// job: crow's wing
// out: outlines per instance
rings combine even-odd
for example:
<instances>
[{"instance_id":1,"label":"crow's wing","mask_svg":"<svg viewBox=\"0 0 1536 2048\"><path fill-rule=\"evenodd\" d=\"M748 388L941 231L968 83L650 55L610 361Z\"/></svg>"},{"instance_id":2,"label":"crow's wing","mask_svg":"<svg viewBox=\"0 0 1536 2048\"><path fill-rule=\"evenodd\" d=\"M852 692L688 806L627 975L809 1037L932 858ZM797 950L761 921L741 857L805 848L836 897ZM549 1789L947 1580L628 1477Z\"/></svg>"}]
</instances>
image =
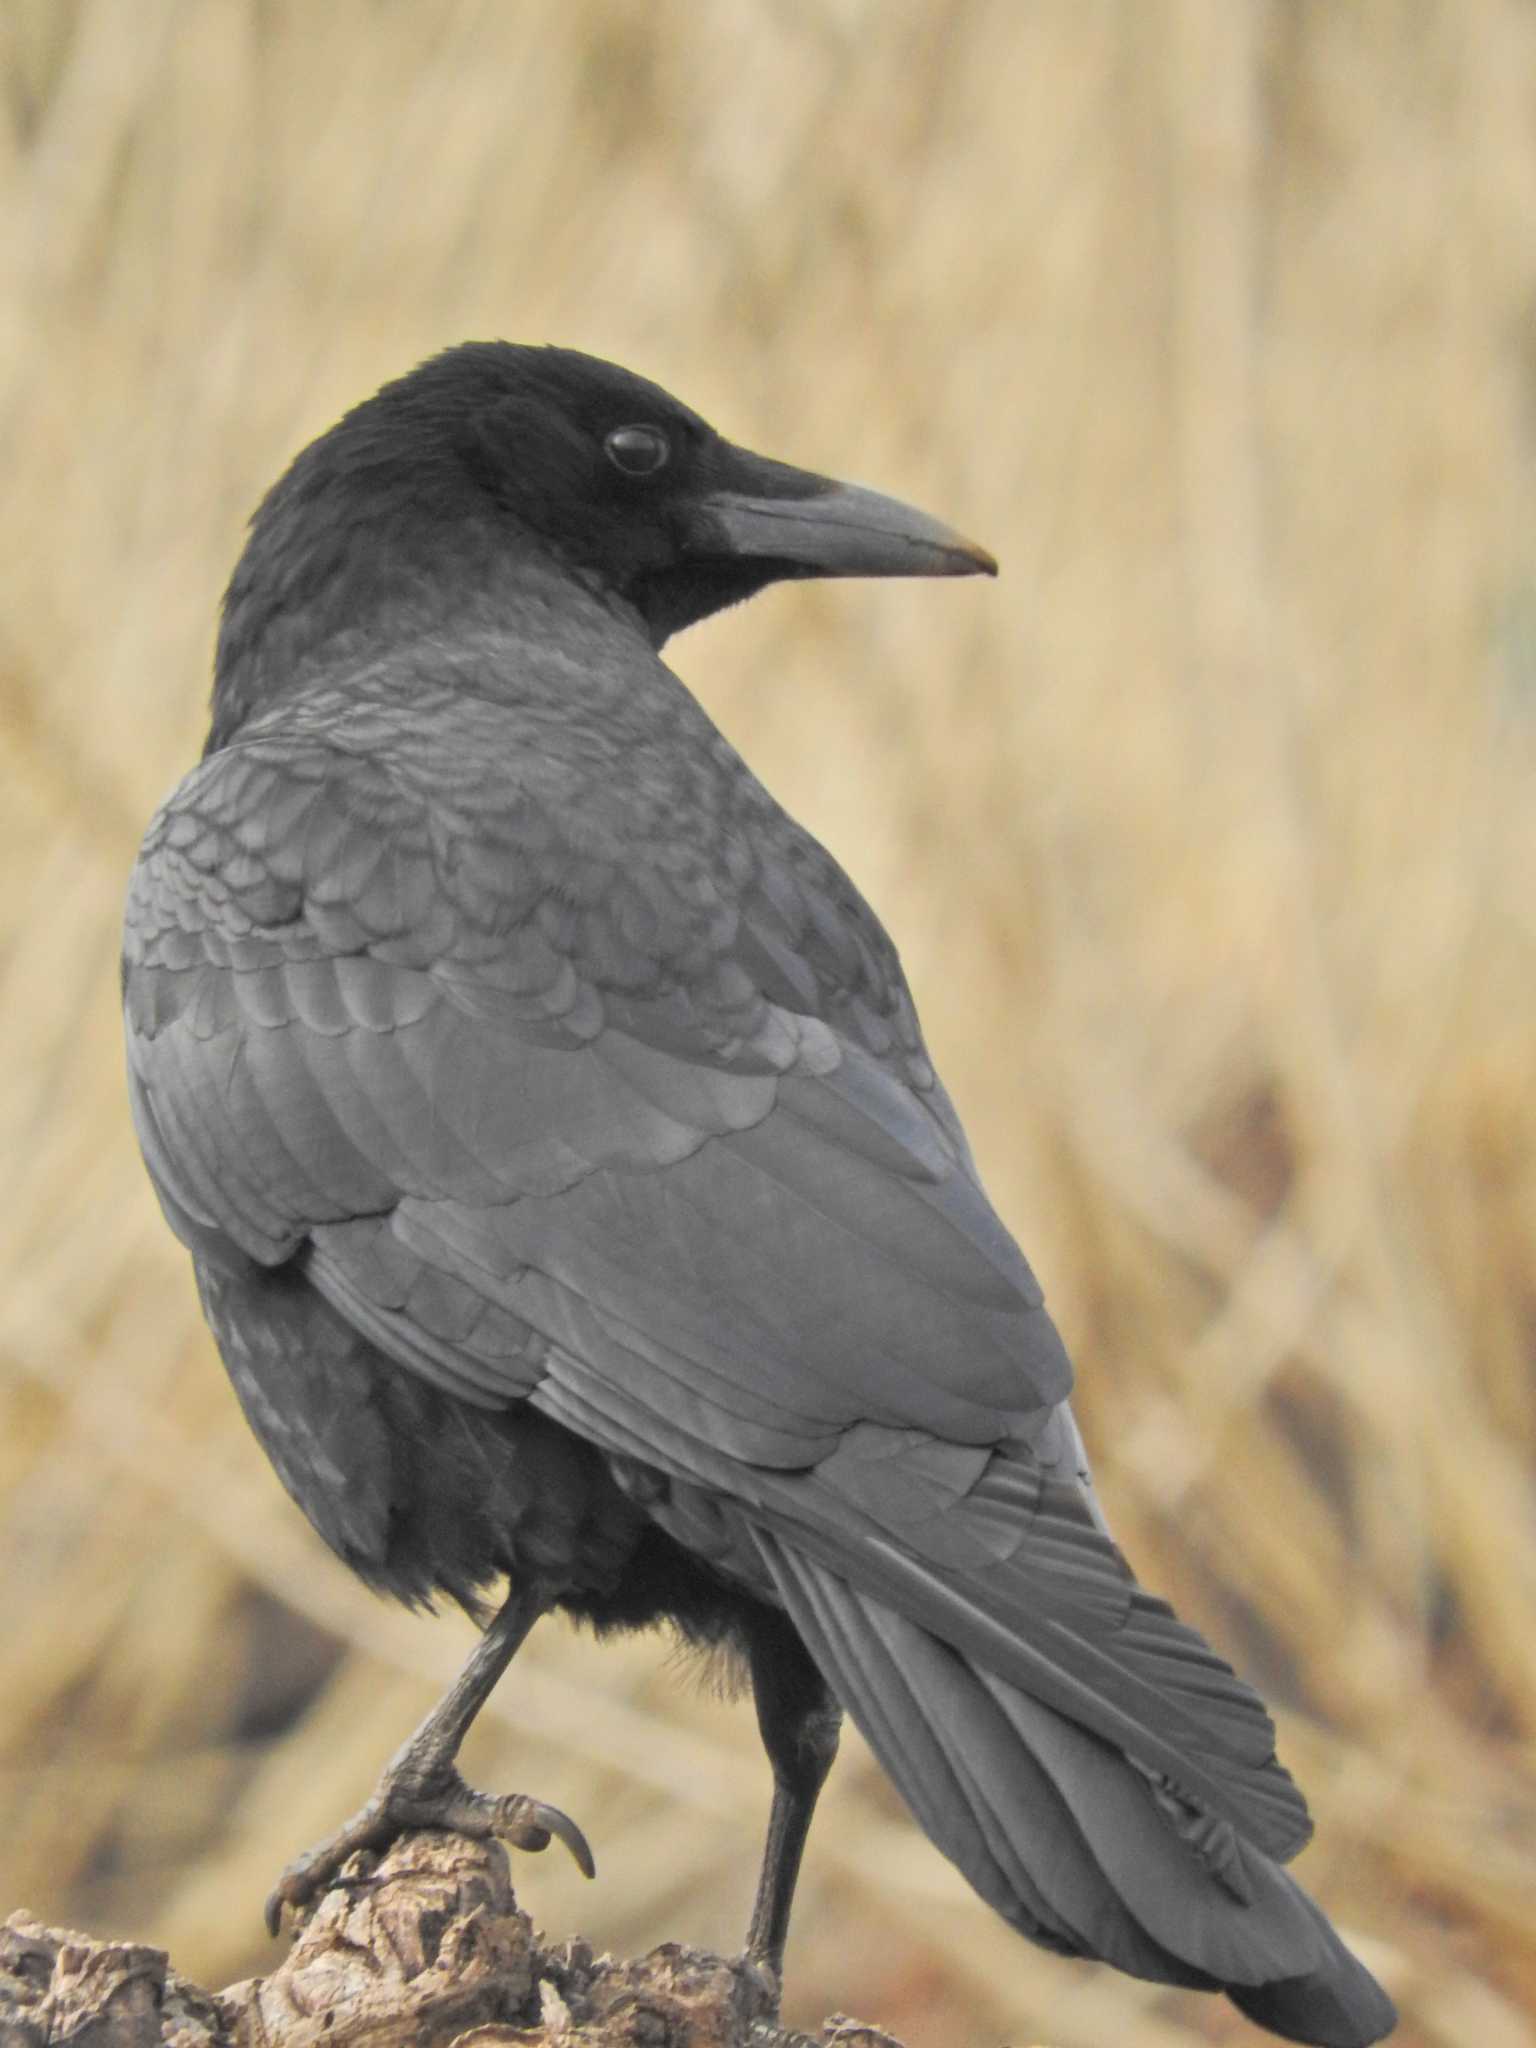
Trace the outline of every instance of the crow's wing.
<instances>
[{"instance_id":1,"label":"crow's wing","mask_svg":"<svg viewBox=\"0 0 1536 2048\"><path fill-rule=\"evenodd\" d=\"M1305 1807L1273 1757L1273 1729L1259 1701L1169 1610L1137 1589L1098 1517L1064 1400L1071 1370L1029 1269L985 1200L952 1113L927 1067L894 951L835 863L765 801L749 801L705 855L688 826L620 861L548 794L510 793L494 811L347 747L279 731L216 754L188 779L152 826L130 892L125 977L134 1104L144 1149L172 1224L205 1255L302 1261L315 1285L388 1353L472 1403L526 1398L608 1450L670 1475L684 1540L740 1557L739 1514L1115 1743L1274 1855L1306 1839Z\"/></svg>"},{"instance_id":2,"label":"crow's wing","mask_svg":"<svg viewBox=\"0 0 1536 2048\"><path fill-rule=\"evenodd\" d=\"M550 805L526 798L469 821L378 761L307 738L278 735L226 749L189 776L151 826L131 887L124 963L132 1096L146 1158L174 1226L197 1247L275 1263L297 1255L357 1313L396 1318L387 1346L465 1398L496 1405L530 1390L526 1346L500 1359L496 1331L514 1341L498 1267L501 1220L524 1206L550 1276L641 1329L699 1415L718 1403L720 1448L744 1457L807 1465L865 1416L986 1441L1067 1393L1071 1371L1028 1268L982 1194L922 1053L893 954L869 912L828 902L813 884L837 870L817 848L776 870L759 846L732 902L694 860L606 862L583 850ZM600 1216L563 1208L588 1187ZM674 1173L720 1149L718 1171Z\"/></svg>"}]
</instances>

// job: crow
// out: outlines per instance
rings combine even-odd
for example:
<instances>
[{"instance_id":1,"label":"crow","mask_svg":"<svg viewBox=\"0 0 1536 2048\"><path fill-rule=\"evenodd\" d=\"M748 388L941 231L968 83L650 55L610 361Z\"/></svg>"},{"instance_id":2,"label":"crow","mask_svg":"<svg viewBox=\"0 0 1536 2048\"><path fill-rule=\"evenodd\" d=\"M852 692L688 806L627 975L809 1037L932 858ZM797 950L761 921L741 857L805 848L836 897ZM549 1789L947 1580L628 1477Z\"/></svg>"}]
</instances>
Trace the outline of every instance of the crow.
<instances>
[{"instance_id":1,"label":"crow","mask_svg":"<svg viewBox=\"0 0 1536 2048\"><path fill-rule=\"evenodd\" d=\"M461 1677L389 1764L365 1808L282 1874L267 1915L304 1911L354 1854L426 1825L591 1854L577 1824L534 1797L472 1790L454 1764L465 1731L538 1617L557 1608L606 1632L664 1623L749 1676L774 1785L746 1953L779 1981L800 1855L846 1709L930 1837L1011 1925L1043 1946L1165 1983L1224 1990L1251 2019L1293 2040L1351 2048L1391 2029L1391 2003L1281 1866L1311 1831L1262 1702L1169 1606L1140 1587L1107 1530L1067 1399L1072 1370L1033 1273L988 1201L957 1115L929 1060L893 943L838 863L770 797L658 652L673 633L784 578L996 573L985 551L900 501L746 452L653 383L576 351L493 342L454 346L378 391L302 452L258 508L223 604L206 753L151 822L130 883L123 968L131 1098L141 1150L246 1416L290 1494L329 1546L371 1586L416 1606L451 1597L486 1624Z\"/></svg>"}]
</instances>

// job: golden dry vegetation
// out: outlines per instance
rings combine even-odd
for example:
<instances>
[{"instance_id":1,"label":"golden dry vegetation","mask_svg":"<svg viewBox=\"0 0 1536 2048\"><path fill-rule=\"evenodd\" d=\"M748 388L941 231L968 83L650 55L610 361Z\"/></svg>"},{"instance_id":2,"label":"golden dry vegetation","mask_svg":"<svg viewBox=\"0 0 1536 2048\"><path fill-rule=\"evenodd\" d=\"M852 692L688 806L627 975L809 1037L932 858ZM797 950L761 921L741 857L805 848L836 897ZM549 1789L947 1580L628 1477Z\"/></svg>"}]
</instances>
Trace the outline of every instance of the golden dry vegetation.
<instances>
[{"instance_id":1,"label":"golden dry vegetation","mask_svg":"<svg viewBox=\"0 0 1536 2048\"><path fill-rule=\"evenodd\" d=\"M1300 1868L1403 2003L1405 2043L1510 2048L1536 2040L1536 1033L1536 10L1522 0L8 0L0 14L0 661L4 1203L0 1211L0 1903L165 1944L205 1982L263 1967L258 1902L284 1858L346 1810L463 1651L465 1625L386 1611L319 1550L249 1439L201 1327L184 1258L155 1211L124 1114L113 981L120 898L138 832L198 746L213 611L248 509L290 452L360 394L438 345L473 334L568 341L654 374L749 444L898 490L978 534L1004 561L1002 583L781 590L679 642L674 660L765 777L852 866L893 927L996 1198L1031 1250L1081 1364L1084 1419L1120 1536L1141 1568L1270 1687L1320 1829ZM749 1710L703 1696L651 1640L600 1649L549 1623L503 1687L469 1758L481 1781L529 1788L582 1816L603 1864L592 1889L548 1858L516 1873L544 1924L632 1948L669 1936L729 1947L744 1921L767 1787ZM996 1923L921 1838L851 1737L814 1838L791 1957L790 2016L863 2009L925 2048L1049 2040L1061 2048L1258 2038L1224 2008L1038 1955Z\"/></svg>"}]
</instances>

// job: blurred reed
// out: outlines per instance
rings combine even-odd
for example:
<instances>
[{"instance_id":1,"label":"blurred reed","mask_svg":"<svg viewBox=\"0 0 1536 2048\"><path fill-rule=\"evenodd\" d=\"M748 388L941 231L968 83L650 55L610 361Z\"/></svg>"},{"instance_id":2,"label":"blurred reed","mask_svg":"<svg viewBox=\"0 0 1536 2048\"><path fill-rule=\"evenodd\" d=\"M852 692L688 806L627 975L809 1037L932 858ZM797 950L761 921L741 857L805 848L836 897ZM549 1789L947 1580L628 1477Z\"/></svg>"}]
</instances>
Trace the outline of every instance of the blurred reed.
<instances>
[{"instance_id":1,"label":"blurred reed","mask_svg":"<svg viewBox=\"0 0 1536 2048\"><path fill-rule=\"evenodd\" d=\"M1515 2048L1536 2039L1536 1373L1536 518L1531 307L1536 303L1536 11L1519 0L521 0L519 5L282 0L10 0L0 14L0 736L0 1118L9 1197L0 1209L0 1903L165 1944L210 1982L262 1967L258 1904L281 1861L346 1809L461 1653L465 1628L384 1610L318 1550L248 1438L201 1328L184 1260L155 1211L125 1119L115 1007L116 921L137 834L198 747L212 615L249 507L296 446L389 373L470 334L558 340L614 356L672 386L739 440L913 496L997 549L1001 585L786 590L697 631L673 657L765 778L845 858L893 927L994 1194L1037 1262L1083 1370L1083 1415L1117 1531L1140 1568L1269 1685L1321 1826L1302 1868L1405 2005L1404 2042ZM767 1788L751 1719L681 1682L654 1641L599 1649L549 1625L506 1683L469 1762L580 1814L603 1863L594 1889L548 1861L517 1872L538 1917L618 1946L676 1936L729 1947L744 1920ZM863 2008L920 2048L1045 2037L1061 2048L1250 2038L1235 2016L1028 1951L969 1896L851 1742L815 1834L791 1959L790 2016Z\"/></svg>"}]
</instances>

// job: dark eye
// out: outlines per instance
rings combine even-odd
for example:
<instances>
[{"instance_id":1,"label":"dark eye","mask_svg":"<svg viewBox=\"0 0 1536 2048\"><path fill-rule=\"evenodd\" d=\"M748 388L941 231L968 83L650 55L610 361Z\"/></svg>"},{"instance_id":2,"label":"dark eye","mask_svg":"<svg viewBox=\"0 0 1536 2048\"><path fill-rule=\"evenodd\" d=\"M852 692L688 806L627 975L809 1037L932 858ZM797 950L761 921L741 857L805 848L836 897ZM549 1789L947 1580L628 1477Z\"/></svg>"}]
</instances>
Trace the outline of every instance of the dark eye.
<instances>
[{"instance_id":1,"label":"dark eye","mask_svg":"<svg viewBox=\"0 0 1536 2048\"><path fill-rule=\"evenodd\" d=\"M635 424L617 427L607 435L603 445L609 460L621 471L630 476L650 475L662 469L669 459L671 451L668 439L662 430L651 425Z\"/></svg>"}]
</instances>

